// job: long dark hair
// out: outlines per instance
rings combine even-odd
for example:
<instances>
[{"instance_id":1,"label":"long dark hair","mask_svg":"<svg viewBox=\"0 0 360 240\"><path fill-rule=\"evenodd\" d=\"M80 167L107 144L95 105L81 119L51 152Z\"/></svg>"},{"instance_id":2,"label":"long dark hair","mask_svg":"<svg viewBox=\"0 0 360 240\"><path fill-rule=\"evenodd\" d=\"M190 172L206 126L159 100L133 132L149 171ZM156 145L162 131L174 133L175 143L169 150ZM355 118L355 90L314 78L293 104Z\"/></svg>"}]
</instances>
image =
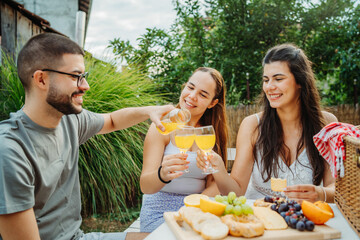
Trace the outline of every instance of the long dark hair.
<instances>
[{"instance_id":1,"label":"long dark hair","mask_svg":"<svg viewBox=\"0 0 360 240\"><path fill-rule=\"evenodd\" d=\"M301 86L300 93L300 123L302 127L302 134L297 146L296 159L298 158L301 150L305 146L313 171L313 185L319 185L323 178L325 166L325 161L320 155L316 147L313 142L313 136L321 130L324 125L324 120L321 112L320 101L320 97L316 86L314 74L311 67L311 63L303 51L293 44L283 44L274 47L269 50L263 60L263 65L278 61L286 62L291 72L294 76L296 83ZM257 158L257 151L261 152L262 164L262 173L263 179L266 183L270 179L273 173L276 178L278 176L279 160L280 156L289 168L291 160L290 149L285 145L284 140L283 129L278 115L276 109L271 107L269 102L263 91L262 101L264 109L258 128L259 135L253 150L253 154L256 162L259 166L259 161Z\"/></svg>"}]
</instances>

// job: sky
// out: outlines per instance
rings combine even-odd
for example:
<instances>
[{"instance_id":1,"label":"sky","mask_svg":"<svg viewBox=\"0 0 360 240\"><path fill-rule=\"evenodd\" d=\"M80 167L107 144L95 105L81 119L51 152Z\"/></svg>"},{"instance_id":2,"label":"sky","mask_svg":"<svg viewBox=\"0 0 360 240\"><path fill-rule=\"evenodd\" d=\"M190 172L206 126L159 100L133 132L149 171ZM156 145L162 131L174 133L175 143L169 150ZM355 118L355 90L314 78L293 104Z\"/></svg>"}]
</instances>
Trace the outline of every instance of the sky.
<instances>
[{"instance_id":1,"label":"sky","mask_svg":"<svg viewBox=\"0 0 360 240\"><path fill-rule=\"evenodd\" d=\"M110 50L106 48L109 44L109 41L119 37L122 40L129 40L133 46L137 46L137 42L136 39L145 33L147 28L152 28L169 29L174 22L176 17L176 13L171 0L93 0L87 31L84 48L95 56L101 59L112 57L113 55Z\"/></svg>"}]
</instances>

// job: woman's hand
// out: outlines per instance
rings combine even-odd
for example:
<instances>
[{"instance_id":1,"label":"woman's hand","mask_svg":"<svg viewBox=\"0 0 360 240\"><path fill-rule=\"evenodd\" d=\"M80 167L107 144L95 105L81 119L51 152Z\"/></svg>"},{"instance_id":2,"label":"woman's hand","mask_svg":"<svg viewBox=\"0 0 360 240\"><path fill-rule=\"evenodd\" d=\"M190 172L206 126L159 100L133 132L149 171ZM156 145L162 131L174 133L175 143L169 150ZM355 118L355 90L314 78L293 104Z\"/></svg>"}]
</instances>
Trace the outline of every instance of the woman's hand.
<instances>
[{"instance_id":1,"label":"woman's hand","mask_svg":"<svg viewBox=\"0 0 360 240\"><path fill-rule=\"evenodd\" d=\"M161 178L165 181L169 181L179 177L182 175L184 170L189 168L188 163L189 165L189 161L186 160L188 155L183 153L177 153L179 154L168 155L163 158L161 171L160 172Z\"/></svg>"},{"instance_id":2,"label":"woman's hand","mask_svg":"<svg viewBox=\"0 0 360 240\"><path fill-rule=\"evenodd\" d=\"M198 168L205 170L208 164L209 160L211 164L214 169L220 170L221 168L225 168L224 163L221 157L216 152L212 151L211 152L207 157L205 153L205 152L201 150L198 150L197 153L196 163Z\"/></svg>"},{"instance_id":3,"label":"woman's hand","mask_svg":"<svg viewBox=\"0 0 360 240\"><path fill-rule=\"evenodd\" d=\"M305 184L303 185L297 185L287 186L284 191L284 192L287 197L300 203L304 200L312 202L318 201L318 200L322 199L323 193L322 187L309 184Z\"/></svg>"}]
</instances>

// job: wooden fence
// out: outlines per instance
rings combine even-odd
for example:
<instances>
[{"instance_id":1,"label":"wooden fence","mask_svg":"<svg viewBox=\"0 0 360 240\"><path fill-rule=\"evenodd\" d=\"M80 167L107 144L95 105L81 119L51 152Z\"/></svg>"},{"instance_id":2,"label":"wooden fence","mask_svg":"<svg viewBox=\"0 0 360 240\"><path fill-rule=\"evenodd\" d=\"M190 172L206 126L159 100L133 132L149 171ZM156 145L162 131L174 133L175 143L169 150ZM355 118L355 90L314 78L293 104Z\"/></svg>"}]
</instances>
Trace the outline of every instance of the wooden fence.
<instances>
[{"instance_id":1,"label":"wooden fence","mask_svg":"<svg viewBox=\"0 0 360 240\"><path fill-rule=\"evenodd\" d=\"M261 111L260 106L256 105L247 105L245 106L239 106L235 107L231 106L227 107L227 114L229 126L229 133L230 137L229 142L229 148L236 148L236 138L239 127L242 121L245 117L255 113ZM324 111L325 110L332 113L337 117L339 122L343 122L348 123L355 125L360 125L360 109L359 105L353 106L355 105L339 105L337 106L324 107Z\"/></svg>"}]
</instances>

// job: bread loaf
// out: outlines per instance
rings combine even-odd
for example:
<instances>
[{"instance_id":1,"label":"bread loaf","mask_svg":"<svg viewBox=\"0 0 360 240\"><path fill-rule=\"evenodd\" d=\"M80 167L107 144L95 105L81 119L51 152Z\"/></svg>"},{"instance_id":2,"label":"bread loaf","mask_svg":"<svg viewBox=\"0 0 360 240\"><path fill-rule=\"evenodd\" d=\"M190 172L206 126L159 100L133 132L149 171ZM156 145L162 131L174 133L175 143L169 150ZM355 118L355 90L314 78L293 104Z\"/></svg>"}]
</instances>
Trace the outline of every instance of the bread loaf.
<instances>
[{"instance_id":1,"label":"bread loaf","mask_svg":"<svg viewBox=\"0 0 360 240\"><path fill-rule=\"evenodd\" d=\"M264 226L263 222L253 215L247 215L237 216L233 214L229 214L222 217L221 218L222 221L227 225L229 229L230 235L237 237L248 237L246 238L260 236L264 234Z\"/></svg>"}]
</instances>

